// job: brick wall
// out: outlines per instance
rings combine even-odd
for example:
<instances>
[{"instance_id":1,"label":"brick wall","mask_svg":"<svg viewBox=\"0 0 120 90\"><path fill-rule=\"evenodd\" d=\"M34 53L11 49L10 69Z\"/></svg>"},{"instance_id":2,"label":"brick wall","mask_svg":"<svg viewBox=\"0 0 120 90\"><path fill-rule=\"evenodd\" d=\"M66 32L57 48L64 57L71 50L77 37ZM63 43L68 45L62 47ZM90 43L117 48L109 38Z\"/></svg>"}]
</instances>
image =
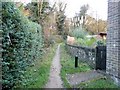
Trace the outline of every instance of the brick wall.
<instances>
[{"instance_id":1,"label":"brick wall","mask_svg":"<svg viewBox=\"0 0 120 90\"><path fill-rule=\"evenodd\" d=\"M2 59L2 29L0 28L1 29L0 32L0 80L2 80L2 63L1 65ZM0 90L1 90L2 86L1 81L0 84Z\"/></svg>"},{"instance_id":2,"label":"brick wall","mask_svg":"<svg viewBox=\"0 0 120 90\"><path fill-rule=\"evenodd\" d=\"M1 81L2 79L2 62L1 64L2 60L2 31L3 33L2 26L2 20L1 22L2 18L2 13L0 12L0 79ZM2 10L2 4L1 6L2 3L0 1L0 10L1 12ZM0 83L0 90L2 90L2 84L0 80Z\"/></svg>"},{"instance_id":3,"label":"brick wall","mask_svg":"<svg viewBox=\"0 0 120 90\"><path fill-rule=\"evenodd\" d=\"M120 66L120 2L117 1L119 0L117 0L113 2L113 0L109 0L108 3L108 24L107 39L107 62L106 69L106 73L110 74L114 80L116 84L119 84L120 83L120 79L119 79L120 77L120 73L119 75L120 71L120 68L119 70Z\"/></svg>"}]
</instances>

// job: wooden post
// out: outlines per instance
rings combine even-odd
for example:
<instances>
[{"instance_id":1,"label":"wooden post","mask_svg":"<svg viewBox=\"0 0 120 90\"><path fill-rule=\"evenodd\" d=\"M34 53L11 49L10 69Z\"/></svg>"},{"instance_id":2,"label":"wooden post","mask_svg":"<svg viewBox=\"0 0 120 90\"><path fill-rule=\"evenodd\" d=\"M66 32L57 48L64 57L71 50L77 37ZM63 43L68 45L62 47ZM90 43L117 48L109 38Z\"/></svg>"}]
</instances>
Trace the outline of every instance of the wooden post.
<instances>
[{"instance_id":1,"label":"wooden post","mask_svg":"<svg viewBox=\"0 0 120 90\"><path fill-rule=\"evenodd\" d=\"M78 58L79 57L75 56L75 68L79 67L78 66Z\"/></svg>"}]
</instances>

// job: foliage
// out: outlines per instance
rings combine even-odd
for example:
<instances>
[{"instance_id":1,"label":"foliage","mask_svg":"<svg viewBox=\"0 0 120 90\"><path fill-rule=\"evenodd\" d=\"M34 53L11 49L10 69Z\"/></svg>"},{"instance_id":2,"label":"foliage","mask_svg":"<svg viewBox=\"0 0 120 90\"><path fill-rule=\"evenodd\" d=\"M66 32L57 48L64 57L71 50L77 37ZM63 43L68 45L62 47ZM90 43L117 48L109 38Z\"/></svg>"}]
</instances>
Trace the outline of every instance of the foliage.
<instances>
[{"instance_id":1,"label":"foliage","mask_svg":"<svg viewBox=\"0 0 120 90\"><path fill-rule=\"evenodd\" d=\"M99 40L96 42L97 47L98 46L102 46L106 44L105 42L107 41Z\"/></svg>"},{"instance_id":2,"label":"foliage","mask_svg":"<svg viewBox=\"0 0 120 90\"><path fill-rule=\"evenodd\" d=\"M65 34L64 31L64 27L65 19L66 17L64 13L65 13L66 3L64 7L63 7L62 3L59 3L59 10L57 12L56 22L58 33L58 35L62 35L64 39L66 39L66 35L63 34Z\"/></svg>"},{"instance_id":3,"label":"foliage","mask_svg":"<svg viewBox=\"0 0 120 90\"><path fill-rule=\"evenodd\" d=\"M3 88L12 88L15 86L20 84L24 85L26 84L22 81L26 81L26 77L25 79L24 74L26 72L26 68L30 66L32 64L34 64L34 62L37 58L38 56L40 57L42 53L43 40L42 39L41 27L37 24L29 21L26 17L23 16L20 12L15 6L12 2L3 2L2 5L2 20L3 38L2 43L3 47L2 56L3 57L2 64L2 84Z\"/></svg>"},{"instance_id":4,"label":"foliage","mask_svg":"<svg viewBox=\"0 0 120 90\"><path fill-rule=\"evenodd\" d=\"M88 15L86 15L85 26L88 31L92 33L90 34L98 34L100 32L106 32L107 28L107 21L99 19L97 20L94 18Z\"/></svg>"},{"instance_id":5,"label":"foliage","mask_svg":"<svg viewBox=\"0 0 120 90\"><path fill-rule=\"evenodd\" d=\"M96 41L96 39L94 38L90 38L92 39L87 39L85 43L86 45L87 46L93 46L93 45Z\"/></svg>"},{"instance_id":6,"label":"foliage","mask_svg":"<svg viewBox=\"0 0 120 90\"><path fill-rule=\"evenodd\" d=\"M78 27L76 27L70 30L69 32L71 36L75 37L75 43L76 45L85 46L93 47L93 46L96 42L97 41L96 38L87 38L87 34L88 36L89 34L85 29L80 26Z\"/></svg>"},{"instance_id":7,"label":"foliage","mask_svg":"<svg viewBox=\"0 0 120 90\"><path fill-rule=\"evenodd\" d=\"M83 18L82 26L84 27L86 14L89 8L89 5L88 4L86 5L81 6L79 16L81 20Z\"/></svg>"},{"instance_id":8,"label":"foliage","mask_svg":"<svg viewBox=\"0 0 120 90\"><path fill-rule=\"evenodd\" d=\"M75 41L76 39L76 44L80 45L80 46L93 47L94 47L95 42L96 44L96 39L94 38L89 39L87 38L81 39L83 38L79 38L77 39L76 37Z\"/></svg>"},{"instance_id":9,"label":"foliage","mask_svg":"<svg viewBox=\"0 0 120 90\"><path fill-rule=\"evenodd\" d=\"M50 40L48 41L51 41L51 44L60 43L64 42L63 41L62 37L59 35L53 35L49 38Z\"/></svg>"},{"instance_id":10,"label":"foliage","mask_svg":"<svg viewBox=\"0 0 120 90\"><path fill-rule=\"evenodd\" d=\"M39 59L35 61L34 65L33 65L30 67L28 67L26 72L25 73L25 77L30 77L25 81L24 81L26 85L21 85L17 87L22 88L44 88L49 78L50 68L53 58L54 55L57 47L57 44L54 44L54 46L49 47L49 49L45 51L41 59L37 58Z\"/></svg>"},{"instance_id":11,"label":"foliage","mask_svg":"<svg viewBox=\"0 0 120 90\"><path fill-rule=\"evenodd\" d=\"M24 9L24 4L20 2L15 2L15 4L22 13Z\"/></svg>"},{"instance_id":12,"label":"foliage","mask_svg":"<svg viewBox=\"0 0 120 90\"><path fill-rule=\"evenodd\" d=\"M80 11L77 13L76 14L73 18L72 22L74 25L74 27L79 27L81 24L83 28L84 26L85 28L85 21L87 12L89 8L89 5L87 4L85 5L84 5L80 7Z\"/></svg>"},{"instance_id":13,"label":"foliage","mask_svg":"<svg viewBox=\"0 0 120 90\"><path fill-rule=\"evenodd\" d=\"M55 17L54 11L55 12L54 10L55 4L52 6L49 5L49 2L45 2L44 0L40 0L42 1L32 2L28 4L27 5L25 8L28 8L30 13L29 18L31 20L34 22L36 22L42 25L42 29L44 36L43 35L44 41L44 46L46 47L48 47L52 44L50 43L54 40L51 40L51 36L54 35L52 33L56 31L56 26L55 28L56 24Z\"/></svg>"},{"instance_id":14,"label":"foliage","mask_svg":"<svg viewBox=\"0 0 120 90\"><path fill-rule=\"evenodd\" d=\"M30 12L30 14L29 19L33 21L34 22L36 22L42 25L43 26L44 25L44 21L48 14L48 13L51 9L51 7L50 7L48 2L41 1L39 2L32 2L28 4L27 4L26 8L29 8Z\"/></svg>"},{"instance_id":15,"label":"foliage","mask_svg":"<svg viewBox=\"0 0 120 90\"><path fill-rule=\"evenodd\" d=\"M89 5L88 4L86 5L81 6L79 15L81 19L82 15L85 19L85 16L89 8Z\"/></svg>"},{"instance_id":16,"label":"foliage","mask_svg":"<svg viewBox=\"0 0 120 90\"><path fill-rule=\"evenodd\" d=\"M64 25L65 15L64 17L63 12L61 12L57 15L57 19L56 24L57 22L58 35L62 35L62 33L64 29Z\"/></svg>"},{"instance_id":17,"label":"foliage","mask_svg":"<svg viewBox=\"0 0 120 90\"><path fill-rule=\"evenodd\" d=\"M67 81L66 76L67 74L71 74L83 72L91 70L90 66L85 63L79 63L79 64L78 68L75 68L74 65L75 61L74 63L74 58L69 55L66 51L64 46L62 43L61 48L61 66L62 64L61 73L60 74L62 79L64 83L64 87L68 88L71 87Z\"/></svg>"},{"instance_id":18,"label":"foliage","mask_svg":"<svg viewBox=\"0 0 120 90\"><path fill-rule=\"evenodd\" d=\"M86 30L81 27L77 27L75 28L74 28L71 30L70 31L71 36L78 38L80 38L84 39L88 33L85 31Z\"/></svg>"}]
</instances>

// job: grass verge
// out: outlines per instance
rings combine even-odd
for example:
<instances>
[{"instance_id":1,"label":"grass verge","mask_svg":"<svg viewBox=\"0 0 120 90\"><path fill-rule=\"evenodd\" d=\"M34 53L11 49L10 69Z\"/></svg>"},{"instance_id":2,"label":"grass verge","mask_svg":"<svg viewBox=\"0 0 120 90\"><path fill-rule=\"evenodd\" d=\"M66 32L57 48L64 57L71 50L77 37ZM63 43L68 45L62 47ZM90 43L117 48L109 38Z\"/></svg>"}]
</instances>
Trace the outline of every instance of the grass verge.
<instances>
[{"instance_id":1,"label":"grass verge","mask_svg":"<svg viewBox=\"0 0 120 90\"><path fill-rule=\"evenodd\" d=\"M66 52L64 44L61 44L61 62L60 60L62 68L61 69L61 73L60 74L63 81L64 86L65 88L69 88L73 86L70 86L70 85L67 80L66 77L67 74L72 74L76 73L85 72L91 70L91 68L85 63L79 63L79 67L77 68L74 67L74 62L75 64L74 59L73 57L72 57Z\"/></svg>"},{"instance_id":2,"label":"grass verge","mask_svg":"<svg viewBox=\"0 0 120 90\"><path fill-rule=\"evenodd\" d=\"M50 68L53 58L54 57L57 46L57 45L57 44L50 47L49 48L43 55L42 59L36 60L35 65L29 68L28 69L25 75L27 75L25 76L30 78L32 78L28 80L30 81L26 81L27 83L27 84L22 86L22 88L44 88L49 78Z\"/></svg>"},{"instance_id":3,"label":"grass verge","mask_svg":"<svg viewBox=\"0 0 120 90\"><path fill-rule=\"evenodd\" d=\"M114 85L112 80L105 77L101 78L100 78L92 80L87 82L83 82L79 85L76 87L81 88L118 88L115 84Z\"/></svg>"}]
</instances>

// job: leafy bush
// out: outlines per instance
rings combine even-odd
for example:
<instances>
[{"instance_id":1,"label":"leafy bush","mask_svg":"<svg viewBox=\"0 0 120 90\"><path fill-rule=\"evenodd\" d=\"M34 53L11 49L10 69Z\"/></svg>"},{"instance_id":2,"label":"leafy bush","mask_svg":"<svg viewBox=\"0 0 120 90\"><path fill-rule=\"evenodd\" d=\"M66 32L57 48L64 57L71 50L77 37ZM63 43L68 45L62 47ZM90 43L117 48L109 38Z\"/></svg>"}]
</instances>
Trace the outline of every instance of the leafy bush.
<instances>
[{"instance_id":1,"label":"leafy bush","mask_svg":"<svg viewBox=\"0 0 120 90\"><path fill-rule=\"evenodd\" d=\"M77 45L86 46L92 47L93 45L96 41L96 39L94 38L88 38L86 37L89 33L83 28L80 26L81 27L72 28L74 29L70 30L70 35L74 37L75 37L75 42L76 40L75 44Z\"/></svg>"},{"instance_id":2,"label":"leafy bush","mask_svg":"<svg viewBox=\"0 0 120 90\"><path fill-rule=\"evenodd\" d=\"M93 47L95 42L96 42L96 39L94 38L89 39L87 38L81 39L83 38L79 38L77 39L76 37L76 42L77 44L82 46Z\"/></svg>"},{"instance_id":3,"label":"leafy bush","mask_svg":"<svg viewBox=\"0 0 120 90\"><path fill-rule=\"evenodd\" d=\"M106 41L100 40L99 39L96 43L97 46L101 46L106 45Z\"/></svg>"},{"instance_id":4,"label":"leafy bush","mask_svg":"<svg viewBox=\"0 0 120 90\"><path fill-rule=\"evenodd\" d=\"M72 36L77 38L81 38L84 39L85 37L88 33L81 27L77 27L72 30L70 30L71 37Z\"/></svg>"},{"instance_id":5,"label":"leafy bush","mask_svg":"<svg viewBox=\"0 0 120 90\"><path fill-rule=\"evenodd\" d=\"M2 61L2 84L3 88L12 88L19 84L26 84L22 81L24 80L25 81L24 73L26 72L26 68L33 64L34 64L34 60L36 60L38 55L39 57L42 53L43 40L42 39L41 28L38 24L31 22L25 17L20 13L20 12L15 6L12 2L3 2L2 5L2 26L3 32L2 49L3 47L2 56L3 60Z\"/></svg>"}]
</instances>

